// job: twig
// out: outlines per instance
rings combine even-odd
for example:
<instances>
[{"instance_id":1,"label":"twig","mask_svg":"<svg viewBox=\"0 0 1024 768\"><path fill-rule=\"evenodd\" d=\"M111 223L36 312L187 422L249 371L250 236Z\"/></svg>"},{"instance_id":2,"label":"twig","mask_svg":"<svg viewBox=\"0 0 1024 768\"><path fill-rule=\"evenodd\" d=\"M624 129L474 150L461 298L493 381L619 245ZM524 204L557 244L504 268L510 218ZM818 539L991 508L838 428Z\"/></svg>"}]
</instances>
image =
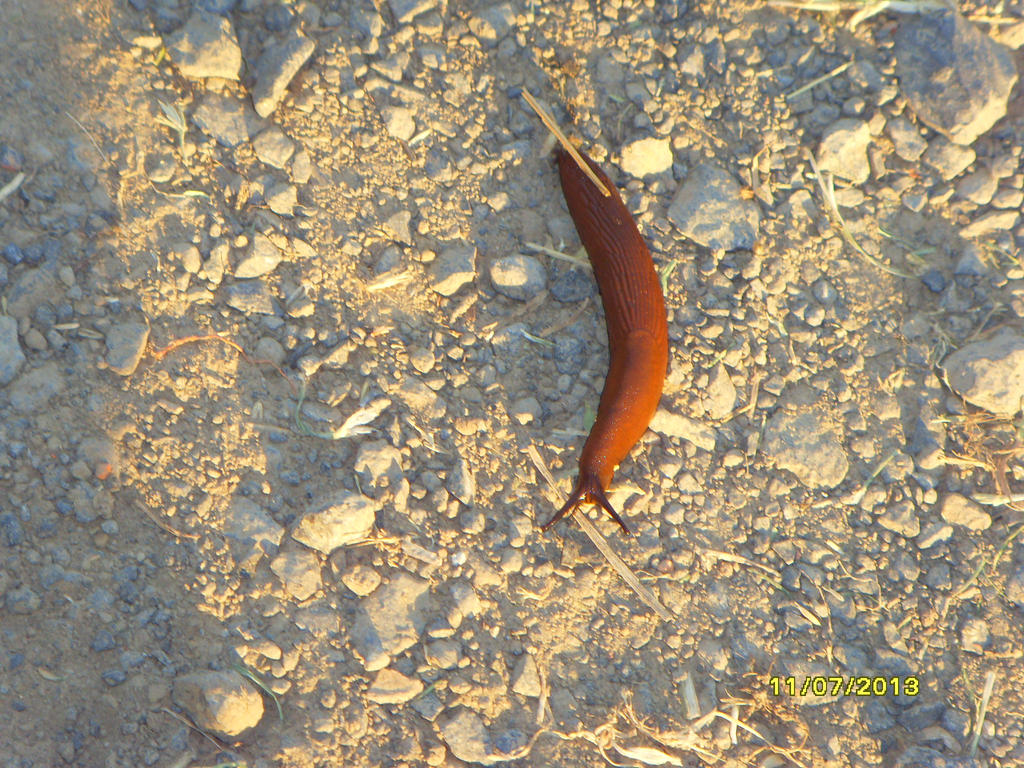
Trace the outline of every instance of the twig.
<instances>
[{"instance_id":1,"label":"twig","mask_svg":"<svg viewBox=\"0 0 1024 768\"><path fill-rule=\"evenodd\" d=\"M525 87L522 92L525 99L544 124L558 140L583 171L606 197L612 197L611 192L584 159L568 138L561 130L553 118L533 97Z\"/></svg>"},{"instance_id":2,"label":"twig","mask_svg":"<svg viewBox=\"0 0 1024 768\"><path fill-rule=\"evenodd\" d=\"M527 240L524 245L529 248L536 251L567 262L577 267L589 269L593 268L589 260L575 257L565 253Z\"/></svg>"},{"instance_id":3,"label":"twig","mask_svg":"<svg viewBox=\"0 0 1024 768\"><path fill-rule=\"evenodd\" d=\"M663 621L670 622L673 616L660 602L651 590L642 584L626 563L614 552L606 540L583 513L571 516L579 525L620 576L637 594ZM531 445L525 450L532 462L556 494L561 495L550 472L535 447Z\"/></svg>"}]
</instances>

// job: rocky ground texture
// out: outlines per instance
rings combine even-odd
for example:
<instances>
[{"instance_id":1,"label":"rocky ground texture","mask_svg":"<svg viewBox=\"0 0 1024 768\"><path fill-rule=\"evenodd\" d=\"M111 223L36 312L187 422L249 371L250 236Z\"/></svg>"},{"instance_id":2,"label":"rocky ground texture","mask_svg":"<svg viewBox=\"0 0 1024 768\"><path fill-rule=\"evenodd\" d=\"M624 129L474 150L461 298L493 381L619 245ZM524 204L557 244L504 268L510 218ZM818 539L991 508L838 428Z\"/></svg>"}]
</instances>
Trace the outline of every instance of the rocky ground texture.
<instances>
[{"instance_id":1,"label":"rocky ground texture","mask_svg":"<svg viewBox=\"0 0 1024 768\"><path fill-rule=\"evenodd\" d=\"M1024 764L1024 260L1024 111L1017 87L1024 14L994 0L926 13L816 13L810 3L478 0L68 0L58 3L5 0L0 35L0 747L0 766L410 766L510 765L1007 766ZM569 488L608 360L600 300L561 195L543 128L521 96L530 90L614 177L652 250L669 306L671 369L654 427L618 471L612 499L639 534L626 540L609 519L593 517L613 547L669 611L664 621L635 596L571 519L545 535L537 529Z\"/></svg>"}]
</instances>

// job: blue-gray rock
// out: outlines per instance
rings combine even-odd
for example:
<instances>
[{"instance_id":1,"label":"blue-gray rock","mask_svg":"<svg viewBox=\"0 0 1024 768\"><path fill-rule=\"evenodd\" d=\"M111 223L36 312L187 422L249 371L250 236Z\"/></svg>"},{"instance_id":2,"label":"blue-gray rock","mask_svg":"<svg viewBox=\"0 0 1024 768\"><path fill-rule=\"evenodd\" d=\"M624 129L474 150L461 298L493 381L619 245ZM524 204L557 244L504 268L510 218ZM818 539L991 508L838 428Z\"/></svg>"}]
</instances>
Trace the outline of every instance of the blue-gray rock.
<instances>
[{"instance_id":1,"label":"blue-gray rock","mask_svg":"<svg viewBox=\"0 0 1024 768\"><path fill-rule=\"evenodd\" d=\"M273 301L269 289L262 280L254 279L228 285L224 290L225 300L229 306L245 314L258 314L271 315L275 314Z\"/></svg>"},{"instance_id":2,"label":"blue-gray rock","mask_svg":"<svg viewBox=\"0 0 1024 768\"><path fill-rule=\"evenodd\" d=\"M546 276L544 268L537 259L527 255L518 254L500 258L493 263L490 270L491 281L498 292L514 300L525 301L537 295L544 287Z\"/></svg>"},{"instance_id":3,"label":"blue-gray rock","mask_svg":"<svg viewBox=\"0 0 1024 768\"><path fill-rule=\"evenodd\" d=\"M596 290L596 283L592 271L574 267L559 271L550 283L549 290L553 298L562 302L575 302L580 301L594 294Z\"/></svg>"},{"instance_id":4,"label":"blue-gray rock","mask_svg":"<svg viewBox=\"0 0 1024 768\"><path fill-rule=\"evenodd\" d=\"M559 335L555 340L554 356L556 368L560 373L573 375L579 372L586 362L586 345L581 337L582 329L582 323L575 323L566 330L567 332Z\"/></svg>"},{"instance_id":5,"label":"blue-gray rock","mask_svg":"<svg viewBox=\"0 0 1024 768\"><path fill-rule=\"evenodd\" d=\"M6 385L15 379L26 359L19 342L17 331L17 320L7 315L0 315L0 386Z\"/></svg>"},{"instance_id":6,"label":"blue-gray rock","mask_svg":"<svg viewBox=\"0 0 1024 768\"><path fill-rule=\"evenodd\" d=\"M183 29L167 38L166 45L172 61L184 76L190 78L215 77L238 81L242 63L242 55L230 20L226 17L196 7Z\"/></svg>"},{"instance_id":7,"label":"blue-gray rock","mask_svg":"<svg viewBox=\"0 0 1024 768\"><path fill-rule=\"evenodd\" d=\"M272 43L266 47L255 66L256 82L252 90L252 100L257 113L262 117L268 117L275 110L282 100L291 81L312 55L316 46L313 40L307 37L298 29L294 29L285 41Z\"/></svg>"},{"instance_id":8,"label":"blue-gray rock","mask_svg":"<svg viewBox=\"0 0 1024 768\"><path fill-rule=\"evenodd\" d=\"M921 275L921 279L925 286L935 293L940 293L947 287L948 283L942 272L935 268L931 268Z\"/></svg>"},{"instance_id":9,"label":"blue-gray rock","mask_svg":"<svg viewBox=\"0 0 1024 768\"><path fill-rule=\"evenodd\" d=\"M193 114L192 120L199 128L212 137L224 147L231 148L249 140L249 122L246 115L246 104L242 100L214 93L207 93Z\"/></svg>"},{"instance_id":10,"label":"blue-gray rock","mask_svg":"<svg viewBox=\"0 0 1024 768\"><path fill-rule=\"evenodd\" d=\"M15 514L11 512L6 512L0 515L0 530L3 534L5 542L8 547L16 547L20 545L24 542L25 536L24 529L21 522Z\"/></svg>"},{"instance_id":11,"label":"blue-gray rock","mask_svg":"<svg viewBox=\"0 0 1024 768\"><path fill-rule=\"evenodd\" d=\"M896 72L903 93L918 119L958 144L969 145L1005 115L1009 96L1017 79L1017 72L1008 50L999 44L954 10L942 10L935 13L907 16L901 19L895 36Z\"/></svg>"},{"instance_id":12,"label":"blue-gray rock","mask_svg":"<svg viewBox=\"0 0 1024 768\"><path fill-rule=\"evenodd\" d=\"M1024 396L1024 335L1019 330L1004 328L990 338L969 343L947 357L943 364L951 388L967 401L994 414L1012 415L1021 410L1021 401Z\"/></svg>"},{"instance_id":13,"label":"blue-gray rock","mask_svg":"<svg viewBox=\"0 0 1024 768\"><path fill-rule=\"evenodd\" d=\"M123 376L130 376L135 370L145 351L149 333L149 327L146 323L134 322L126 322L112 326L105 336L107 348L106 362L108 367L115 372Z\"/></svg>"},{"instance_id":14,"label":"blue-gray rock","mask_svg":"<svg viewBox=\"0 0 1024 768\"><path fill-rule=\"evenodd\" d=\"M101 629L96 634L90 646L94 652L100 652L112 649L116 647L116 643L112 634L105 629Z\"/></svg>"},{"instance_id":15,"label":"blue-gray rock","mask_svg":"<svg viewBox=\"0 0 1024 768\"><path fill-rule=\"evenodd\" d=\"M4 597L4 603L7 611L12 614L29 614L34 612L40 608L42 602L40 597L31 589L27 586L22 585L8 590Z\"/></svg>"},{"instance_id":16,"label":"blue-gray rock","mask_svg":"<svg viewBox=\"0 0 1024 768\"><path fill-rule=\"evenodd\" d=\"M687 237L699 244L712 249L723 249L727 251L752 248L756 239L760 220L760 210L754 202L742 198L740 184L726 171L711 164L701 164L692 170L669 206L667 216Z\"/></svg>"}]
</instances>

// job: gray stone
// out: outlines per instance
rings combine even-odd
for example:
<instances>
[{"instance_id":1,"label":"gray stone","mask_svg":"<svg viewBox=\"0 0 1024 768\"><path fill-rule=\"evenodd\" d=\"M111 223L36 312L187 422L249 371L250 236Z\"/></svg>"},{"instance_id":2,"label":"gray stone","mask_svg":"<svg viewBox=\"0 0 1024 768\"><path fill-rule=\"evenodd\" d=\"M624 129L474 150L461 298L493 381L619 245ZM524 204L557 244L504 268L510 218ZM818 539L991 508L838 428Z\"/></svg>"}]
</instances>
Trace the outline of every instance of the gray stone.
<instances>
[{"instance_id":1,"label":"gray stone","mask_svg":"<svg viewBox=\"0 0 1024 768\"><path fill-rule=\"evenodd\" d=\"M262 697L240 674L227 671L205 671L186 675L175 679L172 695L174 702L184 710L198 727L233 742L235 737L258 724L264 712Z\"/></svg>"},{"instance_id":2,"label":"gray stone","mask_svg":"<svg viewBox=\"0 0 1024 768\"><path fill-rule=\"evenodd\" d=\"M493 760L492 756L493 748L490 737L480 717L471 710L463 708L454 715L441 723L441 737L456 758L467 763L492 764Z\"/></svg>"},{"instance_id":3,"label":"gray stone","mask_svg":"<svg viewBox=\"0 0 1024 768\"><path fill-rule=\"evenodd\" d=\"M943 10L936 13L906 16L900 19L895 36L896 72L903 93L918 119L958 144L969 145L1005 115L1009 96L1017 79L1017 72L1008 50L993 40L954 10Z\"/></svg>"},{"instance_id":4,"label":"gray stone","mask_svg":"<svg viewBox=\"0 0 1024 768\"><path fill-rule=\"evenodd\" d=\"M546 279L546 274L544 268L538 260L530 256L518 254L511 256L500 258L493 263L490 270L491 281L498 292L514 300L525 301L539 294L544 287Z\"/></svg>"},{"instance_id":5,"label":"gray stone","mask_svg":"<svg viewBox=\"0 0 1024 768\"><path fill-rule=\"evenodd\" d=\"M398 482L403 476L401 452L385 440L378 440L364 443L360 446L353 468L358 473L373 486L392 485Z\"/></svg>"},{"instance_id":6,"label":"gray stone","mask_svg":"<svg viewBox=\"0 0 1024 768\"><path fill-rule=\"evenodd\" d=\"M206 93L193 115L192 120L202 130L224 147L232 148L249 140L249 121L246 114L246 103L239 99L214 93Z\"/></svg>"},{"instance_id":7,"label":"gray stone","mask_svg":"<svg viewBox=\"0 0 1024 768\"><path fill-rule=\"evenodd\" d=\"M271 563L270 567L272 572L280 579L288 593L297 600L301 602L313 596L322 586L320 564L315 554L306 550L288 550L280 553Z\"/></svg>"},{"instance_id":8,"label":"gray stone","mask_svg":"<svg viewBox=\"0 0 1024 768\"><path fill-rule=\"evenodd\" d=\"M459 645L456 641L448 639L441 639L424 645L424 656L428 664L438 669L454 669L458 667L460 656Z\"/></svg>"},{"instance_id":9,"label":"gray stone","mask_svg":"<svg viewBox=\"0 0 1024 768\"><path fill-rule=\"evenodd\" d=\"M928 144L918 129L910 120L903 116L899 116L888 121L886 125L886 131L893 142L896 154L901 158L909 162L916 162L928 147Z\"/></svg>"},{"instance_id":10,"label":"gray stone","mask_svg":"<svg viewBox=\"0 0 1024 768\"><path fill-rule=\"evenodd\" d=\"M482 603L477 593L471 584L460 581L451 585L451 595L456 605L463 617L468 617L480 614L483 609Z\"/></svg>"},{"instance_id":11,"label":"gray stone","mask_svg":"<svg viewBox=\"0 0 1024 768\"><path fill-rule=\"evenodd\" d=\"M412 244L413 242L411 231L411 225L412 213L407 210L401 210L387 218L383 223L384 230L397 242Z\"/></svg>"},{"instance_id":12,"label":"gray stone","mask_svg":"<svg viewBox=\"0 0 1024 768\"><path fill-rule=\"evenodd\" d=\"M936 137L929 145L924 155L924 161L938 171L943 180L950 180L958 176L972 164L976 157L974 150L969 147L964 147L949 141L943 137Z\"/></svg>"},{"instance_id":13,"label":"gray stone","mask_svg":"<svg viewBox=\"0 0 1024 768\"><path fill-rule=\"evenodd\" d=\"M105 338L107 349L106 361L109 368L122 376L129 376L134 372L144 353L149 335L149 325L138 322L127 322L112 326L107 333Z\"/></svg>"},{"instance_id":14,"label":"gray stone","mask_svg":"<svg viewBox=\"0 0 1024 768\"><path fill-rule=\"evenodd\" d=\"M906 538L915 538L921 530L917 511L913 503L908 499L886 506L878 518L879 524L884 528Z\"/></svg>"},{"instance_id":15,"label":"gray stone","mask_svg":"<svg viewBox=\"0 0 1024 768\"><path fill-rule=\"evenodd\" d=\"M521 695L530 697L539 698L543 691L536 662L531 654L525 653L518 662L512 674L512 691Z\"/></svg>"},{"instance_id":16,"label":"gray stone","mask_svg":"<svg viewBox=\"0 0 1024 768\"><path fill-rule=\"evenodd\" d=\"M251 499L239 495L231 501L225 520L224 533L229 537L248 544L255 544L266 552L269 546L278 547L284 534L284 528L273 519L268 512Z\"/></svg>"},{"instance_id":17,"label":"gray stone","mask_svg":"<svg viewBox=\"0 0 1024 768\"><path fill-rule=\"evenodd\" d=\"M17 331L17 320L7 315L0 315L0 386L4 386L11 382L17 375L26 359L19 342Z\"/></svg>"},{"instance_id":18,"label":"gray stone","mask_svg":"<svg viewBox=\"0 0 1024 768\"><path fill-rule=\"evenodd\" d=\"M439 255L429 269L428 285L433 290L443 296L449 297L457 293L460 288L474 280L476 275L476 261L477 251L474 245L467 243L448 248Z\"/></svg>"},{"instance_id":19,"label":"gray stone","mask_svg":"<svg viewBox=\"0 0 1024 768\"><path fill-rule=\"evenodd\" d=\"M290 217L295 214L295 209L298 204L297 197L297 189L294 185L282 182L275 182L265 191L265 200L271 211L281 216Z\"/></svg>"},{"instance_id":20,"label":"gray stone","mask_svg":"<svg viewBox=\"0 0 1024 768\"><path fill-rule=\"evenodd\" d=\"M956 193L959 197L969 200L979 206L988 204L992 199L997 189L998 180L988 167L984 166L965 176L956 184Z\"/></svg>"},{"instance_id":21,"label":"gray stone","mask_svg":"<svg viewBox=\"0 0 1024 768\"><path fill-rule=\"evenodd\" d=\"M650 426L652 430L667 437L686 440L702 450L709 451L715 451L715 431L709 426L688 417L671 412L666 409L659 409L652 419Z\"/></svg>"},{"instance_id":22,"label":"gray stone","mask_svg":"<svg viewBox=\"0 0 1024 768\"><path fill-rule=\"evenodd\" d=\"M364 597L372 593L381 584L381 576L377 571L367 565L355 564L344 571L341 576L342 583L356 595Z\"/></svg>"},{"instance_id":23,"label":"gray stone","mask_svg":"<svg viewBox=\"0 0 1024 768\"><path fill-rule=\"evenodd\" d=\"M27 270L15 281L7 295L7 314L17 319L28 317L42 304L54 301L57 288L56 264L45 264L39 267Z\"/></svg>"},{"instance_id":24,"label":"gray stone","mask_svg":"<svg viewBox=\"0 0 1024 768\"><path fill-rule=\"evenodd\" d=\"M1020 565L1017 569L1010 577L1007 581L1006 590L1007 599L1016 606L1019 611L1024 611L1024 565Z\"/></svg>"},{"instance_id":25,"label":"gray stone","mask_svg":"<svg viewBox=\"0 0 1024 768\"><path fill-rule=\"evenodd\" d=\"M19 413L34 413L43 408L49 401L53 397L64 389L65 382L56 363L51 360L37 368L26 372L17 377L9 386L9 392L12 408Z\"/></svg>"},{"instance_id":26,"label":"gray stone","mask_svg":"<svg viewBox=\"0 0 1024 768\"><path fill-rule=\"evenodd\" d=\"M990 338L970 343L948 356L943 364L951 388L971 404L1000 415L1015 415L1021 408L1021 399L1024 395L1024 335L1018 330L1004 328Z\"/></svg>"},{"instance_id":27,"label":"gray stone","mask_svg":"<svg viewBox=\"0 0 1024 768\"><path fill-rule=\"evenodd\" d=\"M622 148L622 159L621 166L624 171L637 179L671 170L673 159L670 141L668 138L649 137L631 142Z\"/></svg>"},{"instance_id":28,"label":"gray stone","mask_svg":"<svg viewBox=\"0 0 1024 768\"><path fill-rule=\"evenodd\" d=\"M960 236L965 239L975 239L989 236L1000 233L1012 231L1020 217L1019 210L999 210L990 212L979 217L961 229Z\"/></svg>"},{"instance_id":29,"label":"gray stone","mask_svg":"<svg viewBox=\"0 0 1024 768\"><path fill-rule=\"evenodd\" d=\"M918 547L923 550L929 549L940 544L948 542L952 537L954 529L951 525L938 522L932 522L927 525L916 538L915 542Z\"/></svg>"},{"instance_id":30,"label":"gray stone","mask_svg":"<svg viewBox=\"0 0 1024 768\"><path fill-rule=\"evenodd\" d=\"M426 615L432 612L433 602L429 593L429 582L407 573L400 573L361 601L359 615L352 630L352 645L368 671L384 668L390 663L389 659L405 651L417 642L425 626Z\"/></svg>"},{"instance_id":31,"label":"gray stone","mask_svg":"<svg viewBox=\"0 0 1024 768\"><path fill-rule=\"evenodd\" d=\"M402 704L411 700L421 693L424 687L420 680L407 677L394 669L386 668L379 671L374 681L366 692L367 699L378 704Z\"/></svg>"},{"instance_id":32,"label":"gray stone","mask_svg":"<svg viewBox=\"0 0 1024 768\"><path fill-rule=\"evenodd\" d=\"M183 28L167 38L167 49L174 64L185 77L192 78L215 77L238 81L242 63L242 54L229 18L196 8Z\"/></svg>"},{"instance_id":33,"label":"gray stone","mask_svg":"<svg viewBox=\"0 0 1024 768\"><path fill-rule=\"evenodd\" d=\"M390 135L402 141L409 141L415 133L416 127L412 109L401 106L387 106L382 111L386 129Z\"/></svg>"},{"instance_id":34,"label":"gray stone","mask_svg":"<svg viewBox=\"0 0 1024 768\"><path fill-rule=\"evenodd\" d=\"M275 314L273 302L269 289L262 280L247 280L227 286L224 290L225 301L229 306L245 314L258 314L271 315Z\"/></svg>"},{"instance_id":35,"label":"gray stone","mask_svg":"<svg viewBox=\"0 0 1024 768\"><path fill-rule=\"evenodd\" d=\"M974 531L982 531L988 529L991 525L992 520L990 515L984 510L982 506L958 493L951 493L943 499L941 507L941 517L948 523L962 526Z\"/></svg>"},{"instance_id":36,"label":"gray stone","mask_svg":"<svg viewBox=\"0 0 1024 768\"><path fill-rule=\"evenodd\" d=\"M857 184L862 184L867 181L870 175L870 167L867 155L867 149L871 141L870 131L866 121L850 118L845 118L834 122L826 132L819 146L817 161L821 170L831 172L836 176Z\"/></svg>"},{"instance_id":37,"label":"gray stone","mask_svg":"<svg viewBox=\"0 0 1024 768\"><path fill-rule=\"evenodd\" d=\"M978 618L966 620L961 629L961 644L964 651L980 655L984 653L985 648L990 644L991 638L990 630L988 624L985 620Z\"/></svg>"},{"instance_id":38,"label":"gray stone","mask_svg":"<svg viewBox=\"0 0 1024 768\"><path fill-rule=\"evenodd\" d=\"M458 461L449 474L447 488L452 495L466 506L473 506L476 487L474 474L467 460L460 456Z\"/></svg>"},{"instance_id":39,"label":"gray stone","mask_svg":"<svg viewBox=\"0 0 1024 768\"><path fill-rule=\"evenodd\" d=\"M468 20L468 25L471 32L487 47L493 47L508 34L515 19L515 13L508 2L486 7L474 13Z\"/></svg>"},{"instance_id":40,"label":"gray stone","mask_svg":"<svg viewBox=\"0 0 1024 768\"><path fill-rule=\"evenodd\" d=\"M311 548L328 555L339 547L364 541L372 530L378 505L372 500L360 494L344 490L340 490L314 503L312 509L300 518L291 535L294 539Z\"/></svg>"},{"instance_id":41,"label":"gray stone","mask_svg":"<svg viewBox=\"0 0 1024 768\"><path fill-rule=\"evenodd\" d=\"M742 198L740 185L728 172L710 164L701 164L692 170L669 206L667 216L687 237L699 244L712 249L723 249L727 251L752 248L756 239L760 220L759 209L754 202Z\"/></svg>"},{"instance_id":42,"label":"gray stone","mask_svg":"<svg viewBox=\"0 0 1024 768\"><path fill-rule=\"evenodd\" d=\"M255 66L256 83L252 89L252 100L257 113L262 117L267 117L275 110L282 100L291 81L312 55L316 47L315 43L296 28L285 41L272 43L266 47Z\"/></svg>"},{"instance_id":43,"label":"gray stone","mask_svg":"<svg viewBox=\"0 0 1024 768\"><path fill-rule=\"evenodd\" d=\"M792 414L780 411L771 418L766 429L764 443L764 453L780 468L792 472L802 484L810 488L833 488L843 481L849 469L849 463L841 442L841 435L826 414L820 411L810 411L799 414Z\"/></svg>"},{"instance_id":44,"label":"gray stone","mask_svg":"<svg viewBox=\"0 0 1024 768\"><path fill-rule=\"evenodd\" d=\"M411 21L420 14L437 7L439 0L387 0L396 21L400 24L405 24Z\"/></svg>"},{"instance_id":45,"label":"gray stone","mask_svg":"<svg viewBox=\"0 0 1024 768\"><path fill-rule=\"evenodd\" d=\"M418 379L407 377L400 386L396 394L416 415L431 422L442 418L446 412L446 403L439 395Z\"/></svg>"},{"instance_id":46,"label":"gray stone","mask_svg":"<svg viewBox=\"0 0 1024 768\"><path fill-rule=\"evenodd\" d=\"M736 405L737 393L728 372L723 364L719 363L710 373L708 385L701 394L701 400L707 412L709 417L717 421L727 418L732 412Z\"/></svg>"},{"instance_id":47,"label":"gray stone","mask_svg":"<svg viewBox=\"0 0 1024 768\"><path fill-rule=\"evenodd\" d=\"M295 143L279 128L274 126L265 130L255 137L253 144L256 155L260 161L274 168L284 169L295 150Z\"/></svg>"}]
</instances>

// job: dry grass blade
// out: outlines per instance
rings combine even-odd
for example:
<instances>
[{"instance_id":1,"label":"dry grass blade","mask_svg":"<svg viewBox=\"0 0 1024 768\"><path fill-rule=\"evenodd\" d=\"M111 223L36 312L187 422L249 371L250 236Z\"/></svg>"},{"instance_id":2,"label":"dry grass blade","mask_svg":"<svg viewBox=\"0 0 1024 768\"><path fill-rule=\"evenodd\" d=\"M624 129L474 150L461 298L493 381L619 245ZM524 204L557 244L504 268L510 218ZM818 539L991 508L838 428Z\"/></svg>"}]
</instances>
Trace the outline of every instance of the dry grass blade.
<instances>
[{"instance_id":1,"label":"dry grass blade","mask_svg":"<svg viewBox=\"0 0 1024 768\"><path fill-rule=\"evenodd\" d=\"M670 622L673 616L660 602L651 590L642 584L626 563L613 551L607 541L585 515L580 513L571 516L579 525L620 576L636 593L663 621ZM557 485L535 447L531 445L526 451L535 466L555 493L558 494Z\"/></svg>"},{"instance_id":2,"label":"dry grass blade","mask_svg":"<svg viewBox=\"0 0 1024 768\"><path fill-rule=\"evenodd\" d=\"M280 721L283 722L283 713L278 696L261 678L258 674L239 663L235 663L230 666L234 671L252 682L273 699L276 706Z\"/></svg>"},{"instance_id":3,"label":"dry grass blade","mask_svg":"<svg viewBox=\"0 0 1024 768\"><path fill-rule=\"evenodd\" d=\"M365 426L374 420L387 408L391 405L391 399L381 397L362 407L349 416L343 424L331 433L332 439L336 440L372 433L371 429Z\"/></svg>"},{"instance_id":4,"label":"dry grass blade","mask_svg":"<svg viewBox=\"0 0 1024 768\"><path fill-rule=\"evenodd\" d=\"M861 257L874 266L892 275L910 279L914 276L901 271L887 265L875 258L864 249L849 230L844 219L839 211L835 196L832 176L828 173L823 174L819 169L813 154L809 150L805 150L806 157L810 164L827 210L831 219L836 223L843 238Z\"/></svg>"},{"instance_id":5,"label":"dry grass blade","mask_svg":"<svg viewBox=\"0 0 1024 768\"><path fill-rule=\"evenodd\" d=\"M986 675L986 680L981 699L978 705L977 715L972 737L968 752L968 756L973 758L976 752L978 744L983 728L989 701L993 692L996 677L995 673L990 671Z\"/></svg>"},{"instance_id":6,"label":"dry grass blade","mask_svg":"<svg viewBox=\"0 0 1024 768\"><path fill-rule=\"evenodd\" d=\"M786 95L787 100L793 99L834 77L837 76L853 65L853 60L840 65L829 72L815 79Z\"/></svg>"},{"instance_id":7,"label":"dry grass blade","mask_svg":"<svg viewBox=\"0 0 1024 768\"><path fill-rule=\"evenodd\" d=\"M578 151L565 134L561 130L553 118L533 97L525 88L523 94L524 98L549 130L558 140L583 171L606 197L611 197L611 192L589 166Z\"/></svg>"},{"instance_id":8,"label":"dry grass blade","mask_svg":"<svg viewBox=\"0 0 1024 768\"><path fill-rule=\"evenodd\" d=\"M23 172L18 172L9 182L0 189L0 202L1 202L15 192L19 188L26 178L26 174Z\"/></svg>"},{"instance_id":9,"label":"dry grass blade","mask_svg":"<svg viewBox=\"0 0 1024 768\"><path fill-rule=\"evenodd\" d=\"M386 290L392 287L406 283L413 279L414 275L413 270L409 269L402 271L396 271L388 272L378 277L366 285L366 290L372 293Z\"/></svg>"},{"instance_id":10,"label":"dry grass blade","mask_svg":"<svg viewBox=\"0 0 1024 768\"><path fill-rule=\"evenodd\" d=\"M523 245L537 252L543 253L557 259L563 260L575 266L592 270L592 266L588 259L579 258L565 253L527 240Z\"/></svg>"}]
</instances>

